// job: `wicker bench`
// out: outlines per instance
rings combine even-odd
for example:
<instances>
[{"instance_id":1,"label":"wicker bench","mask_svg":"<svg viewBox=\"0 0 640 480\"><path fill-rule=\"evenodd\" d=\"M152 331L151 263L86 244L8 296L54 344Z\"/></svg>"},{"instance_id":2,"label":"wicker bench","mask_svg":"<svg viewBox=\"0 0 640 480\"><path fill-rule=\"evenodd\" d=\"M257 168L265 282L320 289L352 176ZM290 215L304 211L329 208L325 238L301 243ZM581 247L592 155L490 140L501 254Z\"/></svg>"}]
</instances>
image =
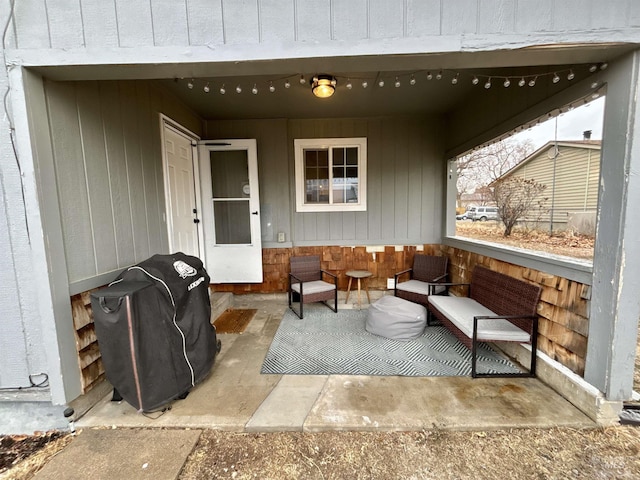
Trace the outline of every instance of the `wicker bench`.
<instances>
[{"instance_id":1,"label":"wicker bench","mask_svg":"<svg viewBox=\"0 0 640 480\"><path fill-rule=\"evenodd\" d=\"M536 357L538 326L537 306L541 295L541 288L537 285L530 284L477 265L474 269L470 284L459 284L451 283L447 285L467 285L469 293L469 297L445 296L429 296L428 303L429 312L455 335L472 353L472 377L501 377L505 376L536 377ZM529 372L501 374L477 372L477 347L479 342L499 342L507 342L530 343L532 350Z\"/></svg>"}]
</instances>

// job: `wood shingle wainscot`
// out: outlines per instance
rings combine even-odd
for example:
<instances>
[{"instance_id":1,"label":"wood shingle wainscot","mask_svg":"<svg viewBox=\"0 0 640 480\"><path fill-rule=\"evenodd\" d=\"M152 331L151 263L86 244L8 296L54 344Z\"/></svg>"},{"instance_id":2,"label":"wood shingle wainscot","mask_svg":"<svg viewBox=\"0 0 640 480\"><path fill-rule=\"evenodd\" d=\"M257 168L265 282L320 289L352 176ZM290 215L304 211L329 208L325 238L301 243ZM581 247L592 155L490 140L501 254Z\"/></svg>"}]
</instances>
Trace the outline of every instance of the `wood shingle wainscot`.
<instances>
[{"instance_id":1,"label":"wood shingle wainscot","mask_svg":"<svg viewBox=\"0 0 640 480\"><path fill-rule=\"evenodd\" d=\"M85 394L105 378L105 374L94 326L93 319L93 314L91 304L91 293L98 289L94 289L71 297L72 312L78 360L81 372L81 379L82 393Z\"/></svg>"}]
</instances>

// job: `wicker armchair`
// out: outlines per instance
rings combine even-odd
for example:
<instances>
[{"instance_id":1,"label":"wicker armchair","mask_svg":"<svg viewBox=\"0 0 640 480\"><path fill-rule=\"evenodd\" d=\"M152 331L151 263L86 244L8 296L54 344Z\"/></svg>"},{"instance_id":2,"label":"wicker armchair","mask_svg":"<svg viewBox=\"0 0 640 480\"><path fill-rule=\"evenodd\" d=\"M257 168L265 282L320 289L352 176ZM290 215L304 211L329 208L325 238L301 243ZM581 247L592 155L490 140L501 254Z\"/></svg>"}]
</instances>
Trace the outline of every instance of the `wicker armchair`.
<instances>
[{"instance_id":1,"label":"wicker armchair","mask_svg":"<svg viewBox=\"0 0 640 480\"><path fill-rule=\"evenodd\" d=\"M448 257L415 254L412 268L396 273L394 279L394 295L403 299L426 306L428 305L428 296L448 294L448 286L437 284L447 282L447 273ZM409 280L400 281L408 276Z\"/></svg>"},{"instance_id":2,"label":"wicker armchair","mask_svg":"<svg viewBox=\"0 0 640 480\"><path fill-rule=\"evenodd\" d=\"M289 289L288 293L289 307L301 320L303 317L303 307L305 303L322 302L337 313L337 276L320 269L320 256L301 256L299 257L291 257L290 262L291 272L289 275ZM292 307L295 302L299 303L299 313ZM334 303L333 308L326 302L333 299Z\"/></svg>"}]
</instances>

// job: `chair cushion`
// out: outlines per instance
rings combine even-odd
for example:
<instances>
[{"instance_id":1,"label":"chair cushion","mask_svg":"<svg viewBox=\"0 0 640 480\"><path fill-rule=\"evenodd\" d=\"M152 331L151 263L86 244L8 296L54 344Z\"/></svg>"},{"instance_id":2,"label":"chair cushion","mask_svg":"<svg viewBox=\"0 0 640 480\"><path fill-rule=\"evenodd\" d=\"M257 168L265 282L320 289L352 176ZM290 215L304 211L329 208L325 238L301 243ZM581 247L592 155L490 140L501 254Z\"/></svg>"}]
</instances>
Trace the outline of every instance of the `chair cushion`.
<instances>
[{"instance_id":1,"label":"chair cushion","mask_svg":"<svg viewBox=\"0 0 640 480\"><path fill-rule=\"evenodd\" d=\"M486 315L496 315L496 314L475 300L466 297L444 296L429 296L428 302L443 314L465 334L471 339L473 335L473 320L474 316ZM477 339L483 341L505 341L525 343L530 341L530 335L507 320L503 319L478 320L478 332Z\"/></svg>"},{"instance_id":2,"label":"chair cushion","mask_svg":"<svg viewBox=\"0 0 640 480\"><path fill-rule=\"evenodd\" d=\"M391 339L406 341L420 337L424 330L426 323L427 313L424 306L393 296L386 295L381 298L370 306L367 313L367 319L365 327L368 332Z\"/></svg>"},{"instance_id":3,"label":"chair cushion","mask_svg":"<svg viewBox=\"0 0 640 480\"><path fill-rule=\"evenodd\" d=\"M403 282L397 284L396 288L399 290L422 295L429 295L429 285L428 283L413 279ZM436 286L431 294L439 294L445 291L446 287L442 286Z\"/></svg>"},{"instance_id":4,"label":"chair cushion","mask_svg":"<svg viewBox=\"0 0 640 480\"><path fill-rule=\"evenodd\" d=\"M336 285L320 280L305 282L303 284L303 295L309 294L309 295L322 292L330 291L336 289ZM296 283L291 286L291 290L300 293L300 283Z\"/></svg>"}]
</instances>

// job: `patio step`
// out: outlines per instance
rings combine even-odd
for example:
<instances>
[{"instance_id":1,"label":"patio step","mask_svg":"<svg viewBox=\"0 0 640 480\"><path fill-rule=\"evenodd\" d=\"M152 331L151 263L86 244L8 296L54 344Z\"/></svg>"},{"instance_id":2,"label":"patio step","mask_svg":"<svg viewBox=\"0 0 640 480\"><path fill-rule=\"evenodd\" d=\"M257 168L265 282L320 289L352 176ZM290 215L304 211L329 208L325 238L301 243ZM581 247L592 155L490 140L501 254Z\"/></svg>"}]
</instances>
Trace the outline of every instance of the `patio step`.
<instances>
[{"instance_id":1,"label":"patio step","mask_svg":"<svg viewBox=\"0 0 640 480\"><path fill-rule=\"evenodd\" d=\"M210 297L211 299L211 308L212 306L211 319L212 323L224 312L229 308L233 307L233 293L227 292L213 292Z\"/></svg>"}]
</instances>

